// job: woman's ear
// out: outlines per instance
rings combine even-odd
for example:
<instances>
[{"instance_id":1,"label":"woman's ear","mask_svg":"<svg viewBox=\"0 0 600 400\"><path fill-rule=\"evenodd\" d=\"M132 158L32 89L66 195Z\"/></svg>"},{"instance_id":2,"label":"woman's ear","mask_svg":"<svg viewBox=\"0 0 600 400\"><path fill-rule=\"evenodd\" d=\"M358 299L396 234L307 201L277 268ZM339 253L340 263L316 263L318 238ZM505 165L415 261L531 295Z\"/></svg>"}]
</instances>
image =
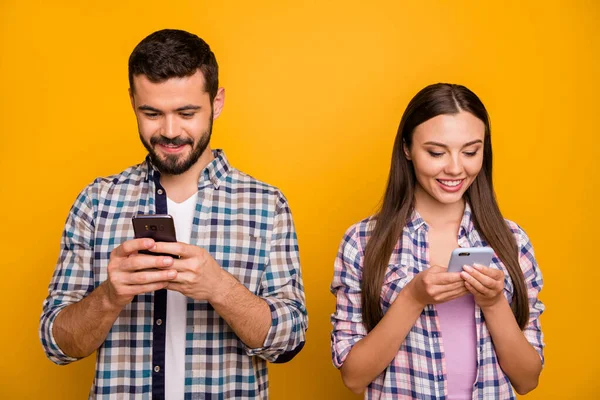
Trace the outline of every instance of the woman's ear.
<instances>
[{"instance_id":1,"label":"woman's ear","mask_svg":"<svg viewBox=\"0 0 600 400\"><path fill-rule=\"evenodd\" d=\"M405 156L407 160L411 161L411 158L409 149L404 140L402 142L402 148Z\"/></svg>"}]
</instances>

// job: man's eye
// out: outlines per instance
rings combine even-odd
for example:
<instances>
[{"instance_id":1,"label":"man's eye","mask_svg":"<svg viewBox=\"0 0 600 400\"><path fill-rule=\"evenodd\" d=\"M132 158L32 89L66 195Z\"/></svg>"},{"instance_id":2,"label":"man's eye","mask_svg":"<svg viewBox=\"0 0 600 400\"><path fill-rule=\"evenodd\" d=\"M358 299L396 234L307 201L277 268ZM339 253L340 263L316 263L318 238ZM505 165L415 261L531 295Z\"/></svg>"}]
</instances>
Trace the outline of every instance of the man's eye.
<instances>
[{"instance_id":1,"label":"man's eye","mask_svg":"<svg viewBox=\"0 0 600 400\"><path fill-rule=\"evenodd\" d=\"M159 114L157 113L144 113L145 116L149 118L154 118L158 117Z\"/></svg>"},{"instance_id":2,"label":"man's eye","mask_svg":"<svg viewBox=\"0 0 600 400\"><path fill-rule=\"evenodd\" d=\"M193 118L195 114L196 113L181 113L180 115L184 118Z\"/></svg>"}]
</instances>

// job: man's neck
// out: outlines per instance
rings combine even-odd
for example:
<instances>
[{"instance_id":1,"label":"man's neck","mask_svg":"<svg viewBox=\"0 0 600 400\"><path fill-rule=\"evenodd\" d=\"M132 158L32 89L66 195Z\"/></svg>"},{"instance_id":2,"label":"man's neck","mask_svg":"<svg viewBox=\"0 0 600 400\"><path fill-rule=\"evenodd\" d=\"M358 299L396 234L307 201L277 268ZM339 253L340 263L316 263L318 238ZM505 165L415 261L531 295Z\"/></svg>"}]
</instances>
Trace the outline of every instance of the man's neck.
<instances>
[{"instance_id":1,"label":"man's neck","mask_svg":"<svg viewBox=\"0 0 600 400\"><path fill-rule=\"evenodd\" d=\"M176 175L161 174L160 182L166 191L169 199L179 203L184 201L197 192L199 179L202 172L207 165L214 160L214 156L210 147L207 147L203 153L194 165L184 173Z\"/></svg>"}]
</instances>

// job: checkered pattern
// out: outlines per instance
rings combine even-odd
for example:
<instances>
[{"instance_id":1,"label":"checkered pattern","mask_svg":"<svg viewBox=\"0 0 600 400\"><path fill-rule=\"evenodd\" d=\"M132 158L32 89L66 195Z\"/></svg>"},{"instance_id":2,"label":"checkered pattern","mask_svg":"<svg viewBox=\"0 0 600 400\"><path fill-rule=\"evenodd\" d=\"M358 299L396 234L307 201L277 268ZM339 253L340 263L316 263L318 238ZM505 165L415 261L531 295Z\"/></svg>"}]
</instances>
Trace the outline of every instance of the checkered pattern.
<instances>
[{"instance_id":1,"label":"checkered pattern","mask_svg":"<svg viewBox=\"0 0 600 400\"><path fill-rule=\"evenodd\" d=\"M415 323L395 357L385 371L370 384L365 392L365 399L447 399L447 380L439 319L434 305L427 305ZM336 310L331 319L333 325L332 338L332 356L334 365L338 368L342 366L352 347L367 334L361 315L361 281L365 247L373 228L374 219L368 218L349 228L342 241L336 261L331 289L337 300ZM418 273L428 268L428 226L415 210L393 252L385 276L381 294L381 303L385 313L400 291ZM508 378L501 369L480 308L476 304L475 313L477 340L477 379L473 387L473 399L516 399L515 394ZM538 320L545 307L538 298L543 282L529 239L520 227L511 221L507 222L519 245L519 262L525 277L530 307L530 318L524 332L526 338L539 354L543 362L543 334ZM472 220L470 208L467 204L460 227L458 242L461 247L478 247L487 245L476 231ZM491 265L505 272L505 297L511 302L513 294L513 284L504 265L495 256Z\"/></svg>"},{"instance_id":2,"label":"checkered pattern","mask_svg":"<svg viewBox=\"0 0 600 400\"><path fill-rule=\"evenodd\" d=\"M185 399L268 398L267 361L273 361L299 350L304 343L307 319L295 229L287 201L280 191L231 167L222 151L217 150L213 161L204 170L198 184L199 195L194 217L191 242L208 250L219 264L255 294L268 302L272 316L272 325L262 348L248 349L208 302L188 299L187 310ZM134 215L155 213L166 201L158 179L159 174L147 159L144 163L130 168L118 175L107 178L99 178L82 191L70 211L62 239L60 255L43 308L40 325L41 342L49 358L57 364L66 364L77 360L64 354L57 345L52 334L53 321L63 308L82 299L107 278L107 267L111 251L121 243L134 237L131 220ZM96 374L89 398L156 398L153 366L162 355L153 354L154 320L158 300L157 292L139 295L122 311L97 354Z\"/></svg>"}]
</instances>

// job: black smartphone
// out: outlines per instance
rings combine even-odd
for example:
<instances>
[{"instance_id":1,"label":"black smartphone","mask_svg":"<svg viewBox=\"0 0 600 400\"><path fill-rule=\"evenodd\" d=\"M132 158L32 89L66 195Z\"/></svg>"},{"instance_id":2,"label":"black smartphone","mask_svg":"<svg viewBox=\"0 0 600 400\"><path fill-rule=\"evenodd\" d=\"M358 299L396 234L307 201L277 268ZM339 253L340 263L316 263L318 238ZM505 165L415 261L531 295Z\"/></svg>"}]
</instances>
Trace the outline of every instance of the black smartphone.
<instances>
[{"instance_id":1,"label":"black smartphone","mask_svg":"<svg viewBox=\"0 0 600 400\"><path fill-rule=\"evenodd\" d=\"M158 242L176 242L176 233L173 219L170 215L162 214L157 214L145 215L141 214L133 217L132 222L136 239L139 238L151 238ZM143 249L139 254L157 255L170 256L176 258L180 257L169 254L152 252Z\"/></svg>"}]
</instances>

